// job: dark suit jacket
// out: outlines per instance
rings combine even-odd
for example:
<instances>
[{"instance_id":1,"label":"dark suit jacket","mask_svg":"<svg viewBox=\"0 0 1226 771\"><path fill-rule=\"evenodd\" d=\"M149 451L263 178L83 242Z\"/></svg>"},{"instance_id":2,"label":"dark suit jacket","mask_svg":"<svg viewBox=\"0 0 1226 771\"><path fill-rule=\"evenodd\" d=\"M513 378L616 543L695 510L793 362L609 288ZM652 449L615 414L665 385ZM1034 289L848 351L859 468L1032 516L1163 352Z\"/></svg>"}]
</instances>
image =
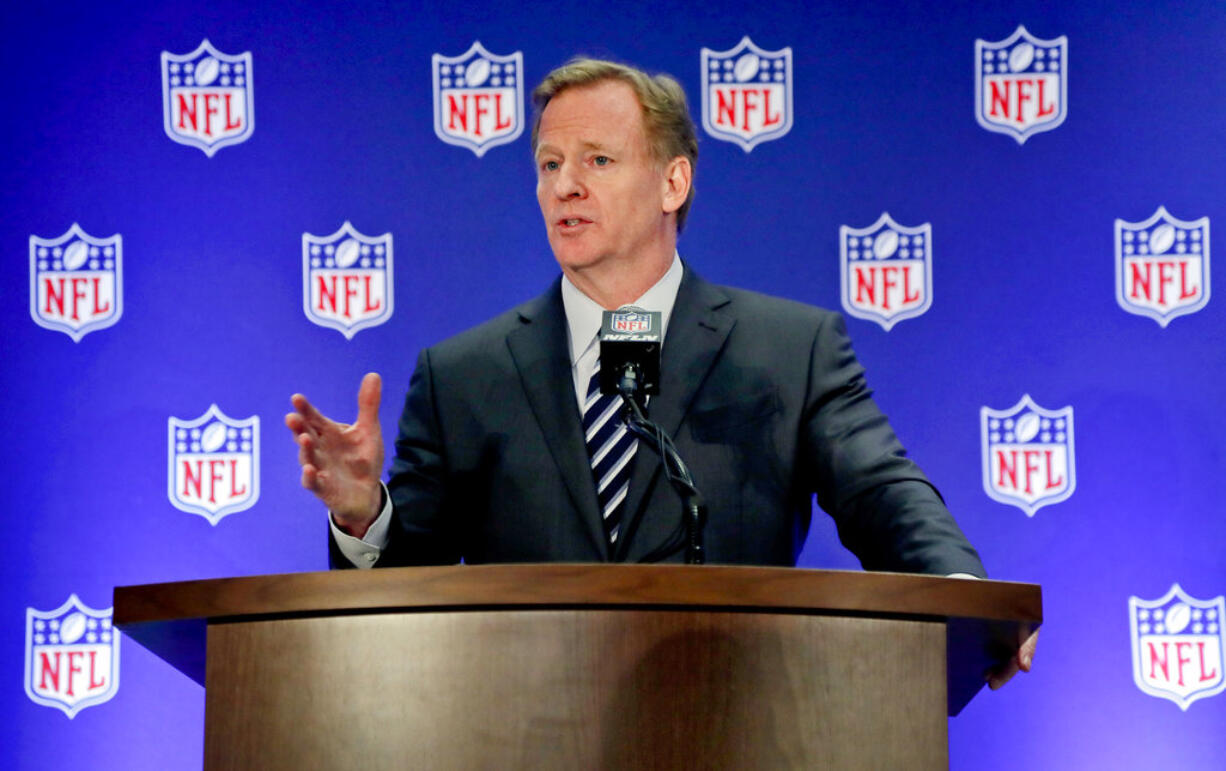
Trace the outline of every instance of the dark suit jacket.
<instances>
[{"instance_id":1,"label":"dark suit jacket","mask_svg":"<svg viewBox=\"0 0 1226 771\"><path fill-rule=\"evenodd\" d=\"M813 496L836 520L840 538L867 569L984 575L984 568L928 480L909 459L870 394L838 313L708 283L686 268L663 347L660 394L651 398L648 413L673 437L710 509L705 535L708 563L794 565L809 529ZM606 545L574 391L559 281L544 295L421 353L406 396L388 486L395 506L389 541L378 566L466 562L635 561L665 542L681 521L680 500L660 472L657 455L643 446L637 454L617 548ZM349 566L332 544L333 565Z\"/></svg>"}]
</instances>

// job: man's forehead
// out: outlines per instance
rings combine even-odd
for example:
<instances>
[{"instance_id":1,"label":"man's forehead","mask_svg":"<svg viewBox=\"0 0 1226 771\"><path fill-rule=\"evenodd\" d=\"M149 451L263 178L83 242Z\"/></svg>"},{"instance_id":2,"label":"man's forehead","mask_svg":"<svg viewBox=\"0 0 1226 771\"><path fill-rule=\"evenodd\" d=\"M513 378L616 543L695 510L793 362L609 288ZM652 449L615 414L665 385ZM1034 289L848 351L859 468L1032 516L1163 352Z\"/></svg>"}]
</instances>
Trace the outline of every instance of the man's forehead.
<instances>
[{"instance_id":1,"label":"man's forehead","mask_svg":"<svg viewBox=\"0 0 1226 771\"><path fill-rule=\"evenodd\" d=\"M543 108L539 125L537 154L547 149L561 150L561 144L576 145L583 150L618 149L645 135L640 102L632 87L618 80L610 79L591 84L569 87L556 94Z\"/></svg>"},{"instance_id":2,"label":"man's forehead","mask_svg":"<svg viewBox=\"0 0 1226 771\"><path fill-rule=\"evenodd\" d=\"M608 141L602 141L595 139L581 139L576 143L580 151L593 151L608 150L613 148L613 144ZM559 144L551 142L543 138L543 133L542 138L538 145L537 153L539 155L546 152L561 152L563 149Z\"/></svg>"}]
</instances>

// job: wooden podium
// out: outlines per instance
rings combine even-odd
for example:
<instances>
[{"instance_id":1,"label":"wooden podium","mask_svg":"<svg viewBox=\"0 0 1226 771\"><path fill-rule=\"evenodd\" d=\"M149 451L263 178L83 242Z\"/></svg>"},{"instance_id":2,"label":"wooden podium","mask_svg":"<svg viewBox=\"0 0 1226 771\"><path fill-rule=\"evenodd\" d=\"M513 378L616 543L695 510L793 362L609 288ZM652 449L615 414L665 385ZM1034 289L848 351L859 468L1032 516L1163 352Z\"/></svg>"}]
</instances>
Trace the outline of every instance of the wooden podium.
<instances>
[{"instance_id":1,"label":"wooden podium","mask_svg":"<svg viewBox=\"0 0 1226 771\"><path fill-rule=\"evenodd\" d=\"M205 769L607 769L946 768L948 721L982 688L984 671L1009 657L1041 621L1041 591L1036 585L895 574L743 567L554 564L438 567L290 574L115 588L114 623L131 637L206 688Z\"/></svg>"}]
</instances>

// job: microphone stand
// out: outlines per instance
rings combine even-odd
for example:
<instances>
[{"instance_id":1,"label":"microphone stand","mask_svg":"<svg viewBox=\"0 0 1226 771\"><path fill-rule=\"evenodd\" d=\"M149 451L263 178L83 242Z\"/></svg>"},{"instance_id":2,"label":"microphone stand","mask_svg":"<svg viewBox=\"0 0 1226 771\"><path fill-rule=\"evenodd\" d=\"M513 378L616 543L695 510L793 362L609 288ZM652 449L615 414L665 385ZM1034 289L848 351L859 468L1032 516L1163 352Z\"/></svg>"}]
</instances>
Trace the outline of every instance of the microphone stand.
<instances>
[{"instance_id":1,"label":"microphone stand","mask_svg":"<svg viewBox=\"0 0 1226 771\"><path fill-rule=\"evenodd\" d=\"M703 535L706 519L706 507L701 495L695 486L690 472L667 433L657 424L646 418L639 403L639 375L635 364L627 363L618 381L618 392L622 397L625 410L623 417L628 429L652 447L661 458L665 475L682 499L685 557L686 564L703 564L705 560ZM673 535L662 545L644 557L642 562L656 562L672 554L681 546Z\"/></svg>"}]
</instances>

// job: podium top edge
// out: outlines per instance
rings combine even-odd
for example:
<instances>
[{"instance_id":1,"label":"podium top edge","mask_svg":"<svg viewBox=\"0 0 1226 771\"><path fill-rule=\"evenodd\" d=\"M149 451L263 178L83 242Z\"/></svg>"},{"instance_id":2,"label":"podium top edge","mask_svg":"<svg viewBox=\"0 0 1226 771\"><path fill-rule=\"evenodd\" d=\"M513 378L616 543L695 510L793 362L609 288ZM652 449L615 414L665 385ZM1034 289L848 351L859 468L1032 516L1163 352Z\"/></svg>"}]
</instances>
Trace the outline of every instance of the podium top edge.
<instances>
[{"instance_id":1,"label":"podium top edge","mask_svg":"<svg viewBox=\"0 0 1226 771\"><path fill-rule=\"evenodd\" d=\"M182 620L230 620L260 617L505 608L688 608L692 610L873 615L888 617L972 618L1039 625L1042 621L1041 587L1034 584L907 574L775 567L579 564L534 564L464 565L293 573L115 587L114 620L118 627Z\"/></svg>"}]
</instances>

